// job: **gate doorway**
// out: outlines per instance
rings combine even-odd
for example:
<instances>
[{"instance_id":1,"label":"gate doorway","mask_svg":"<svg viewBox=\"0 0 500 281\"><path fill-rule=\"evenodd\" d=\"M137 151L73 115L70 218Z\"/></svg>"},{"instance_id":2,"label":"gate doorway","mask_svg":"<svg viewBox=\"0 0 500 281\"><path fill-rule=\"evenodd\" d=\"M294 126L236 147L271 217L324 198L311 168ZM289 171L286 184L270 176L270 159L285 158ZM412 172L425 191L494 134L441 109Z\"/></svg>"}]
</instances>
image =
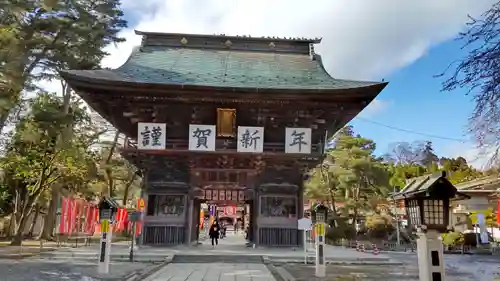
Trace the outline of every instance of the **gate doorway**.
<instances>
[{"instance_id":1,"label":"gate doorway","mask_svg":"<svg viewBox=\"0 0 500 281\"><path fill-rule=\"evenodd\" d=\"M214 220L217 220L224 235L219 240L219 248L239 248L251 245L253 235L252 220L253 217L251 213L252 205L252 200L240 202L236 201L218 200L213 200L209 201L206 201L200 204L199 221L195 223L199 225L198 232L198 240L201 245L208 248L212 247L212 242L209 236L210 227Z\"/></svg>"}]
</instances>

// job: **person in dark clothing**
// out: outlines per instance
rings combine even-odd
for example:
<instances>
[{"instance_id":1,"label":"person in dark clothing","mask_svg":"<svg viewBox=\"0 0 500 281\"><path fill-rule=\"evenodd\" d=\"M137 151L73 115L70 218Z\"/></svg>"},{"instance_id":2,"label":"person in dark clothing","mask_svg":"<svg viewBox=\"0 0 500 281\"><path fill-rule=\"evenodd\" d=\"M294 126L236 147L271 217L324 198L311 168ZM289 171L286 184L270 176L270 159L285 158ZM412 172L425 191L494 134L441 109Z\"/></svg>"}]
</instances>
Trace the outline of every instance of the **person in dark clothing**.
<instances>
[{"instance_id":1,"label":"person in dark clothing","mask_svg":"<svg viewBox=\"0 0 500 281\"><path fill-rule=\"evenodd\" d=\"M221 222L220 235L220 239L222 239L226 237L226 233L227 227L225 223L223 222Z\"/></svg>"},{"instance_id":2,"label":"person in dark clothing","mask_svg":"<svg viewBox=\"0 0 500 281\"><path fill-rule=\"evenodd\" d=\"M218 246L218 241L220 233L220 227L217 221L218 220L215 220L209 230L209 235L211 239L212 246L215 247L217 244Z\"/></svg>"}]
</instances>

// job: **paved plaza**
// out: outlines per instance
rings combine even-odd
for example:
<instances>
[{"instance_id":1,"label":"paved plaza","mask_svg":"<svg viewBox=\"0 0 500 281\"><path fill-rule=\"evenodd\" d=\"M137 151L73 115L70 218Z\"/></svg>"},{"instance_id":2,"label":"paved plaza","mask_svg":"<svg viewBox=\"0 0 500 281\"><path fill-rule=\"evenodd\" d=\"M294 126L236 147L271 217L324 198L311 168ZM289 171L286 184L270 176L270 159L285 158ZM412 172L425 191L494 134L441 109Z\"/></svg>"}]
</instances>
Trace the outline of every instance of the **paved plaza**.
<instances>
[{"instance_id":1,"label":"paved plaza","mask_svg":"<svg viewBox=\"0 0 500 281\"><path fill-rule=\"evenodd\" d=\"M130 276L141 273L158 266L150 263L111 262L110 266L110 270L109 274L99 274L97 271L97 260L76 260L72 259L60 260L48 260L36 258L28 258L21 260L16 260L0 259L0 281L124 281Z\"/></svg>"},{"instance_id":2,"label":"paved plaza","mask_svg":"<svg viewBox=\"0 0 500 281\"><path fill-rule=\"evenodd\" d=\"M148 272L152 268L158 268L159 263L163 262L164 266L150 276L138 280L161 281L250 281L254 280L267 281L275 280L282 281L281 276L285 275L289 281L330 281L336 278L355 277L357 281L380 280L418 280L417 258L415 253L388 253L375 256L368 253L362 253L340 247L327 246L325 251L327 258L332 263L327 267L328 279L314 278L314 265L303 265L303 249L247 247L243 235L228 232L228 236L220 241L218 247L212 248L210 240L205 240L196 246L156 247L141 247L136 251L140 262L128 263L129 246L125 243L113 244L110 274L102 276L96 273L98 245L82 248L64 248L41 257L21 260L0 259L0 281L23 281L27 280L48 281L66 280L77 281L122 281L127 276L136 272ZM493 281L500 273L500 260L495 256L445 255L445 261L448 281ZM311 262L315 252L307 252Z\"/></svg>"},{"instance_id":3,"label":"paved plaza","mask_svg":"<svg viewBox=\"0 0 500 281\"><path fill-rule=\"evenodd\" d=\"M224 263L173 263L168 265L158 272L145 280L146 281L274 281L275 279L264 264L256 264L252 263L248 264L236 263L238 264Z\"/></svg>"},{"instance_id":4,"label":"paved plaza","mask_svg":"<svg viewBox=\"0 0 500 281\"><path fill-rule=\"evenodd\" d=\"M219 240L219 245L213 249L209 238L199 242L202 243L196 246L159 247L143 246L136 250L136 259L140 261L160 261L180 255L195 256L200 256L204 255L211 256L219 255L226 256L230 255L235 256L261 256L277 262L302 262L304 259L304 252L302 248L286 248L246 247L243 233L235 234L229 230L226 238ZM325 255L328 262L346 262L365 261L386 262L390 262L390 257L384 254L374 255L370 253L363 253L357 252L351 249L326 245L325 250ZM76 258L85 259L97 259L99 249L97 244L90 247L80 248L68 248L57 251L44 254L45 258L60 259ZM129 254L129 244L124 242L119 243L114 243L111 250L111 259L117 261L128 260ZM313 262L315 254L311 244L306 254L309 262Z\"/></svg>"}]
</instances>

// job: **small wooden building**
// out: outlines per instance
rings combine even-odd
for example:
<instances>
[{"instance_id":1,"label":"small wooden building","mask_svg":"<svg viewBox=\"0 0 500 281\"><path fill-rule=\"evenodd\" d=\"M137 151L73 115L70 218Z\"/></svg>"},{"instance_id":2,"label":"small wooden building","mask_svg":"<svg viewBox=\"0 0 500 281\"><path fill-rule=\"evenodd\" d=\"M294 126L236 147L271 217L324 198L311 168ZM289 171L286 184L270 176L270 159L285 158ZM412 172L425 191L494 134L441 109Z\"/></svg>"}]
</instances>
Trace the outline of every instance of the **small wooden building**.
<instances>
[{"instance_id":1,"label":"small wooden building","mask_svg":"<svg viewBox=\"0 0 500 281\"><path fill-rule=\"evenodd\" d=\"M141 46L135 50L125 64L115 70L72 70L60 72L62 76L88 104L129 138L121 153L141 170L144 176L144 194L147 201L143 240L144 244L165 245L188 243L196 240L200 202L246 204L250 206L250 239L257 245L291 246L300 243L297 224L303 213L302 190L303 174L321 160L325 140L352 119L380 93L387 83L333 79L325 70L320 57L314 51L314 44L320 43L320 39L292 38L260 38L240 36L137 32L143 37Z\"/></svg>"}]
</instances>

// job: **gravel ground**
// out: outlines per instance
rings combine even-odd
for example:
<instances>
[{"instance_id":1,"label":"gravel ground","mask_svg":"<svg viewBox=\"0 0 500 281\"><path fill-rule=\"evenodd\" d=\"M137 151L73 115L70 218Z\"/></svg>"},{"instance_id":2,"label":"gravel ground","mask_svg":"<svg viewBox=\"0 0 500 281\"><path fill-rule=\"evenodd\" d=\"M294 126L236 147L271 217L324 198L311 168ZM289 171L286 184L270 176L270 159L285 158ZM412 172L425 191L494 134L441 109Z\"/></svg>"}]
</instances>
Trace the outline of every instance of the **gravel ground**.
<instances>
[{"instance_id":1,"label":"gravel ground","mask_svg":"<svg viewBox=\"0 0 500 281\"><path fill-rule=\"evenodd\" d=\"M406 254L389 254L393 260L403 262L403 265L397 266L371 265L331 265L327 267L327 278L314 278L314 266L310 266L293 264L283 265L284 269L299 281L332 281L336 280L341 281L399 281L403 280L414 281L419 281L416 255ZM451 255L445 255L446 275L446 281L493 281L500 276L500 258L493 256L452 255Z\"/></svg>"},{"instance_id":2,"label":"gravel ground","mask_svg":"<svg viewBox=\"0 0 500 281\"><path fill-rule=\"evenodd\" d=\"M130 274L146 269L154 265L150 263L135 263L115 262L110 264L110 273L105 276L100 276L97 272L97 266L96 262L90 261L75 260L71 261L63 260L47 260L32 258L34 259L12 260L0 260L0 281L78 281L120 281Z\"/></svg>"},{"instance_id":3,"label":"gravel ground","mask_svg":"<svg viewBox=\"0 0 500 281\"><path fill-rule=\"evenodd\" d=\"M393 266L369 265L329 265L327 268L327 276L323 278L310 277L314 275L314 266L298 265L284 265L285 269L294 277L299 281L332 281L336 280L343 281L378 281L382 280L387 281L399 281L403 280L414 281L419 281L418 271L418 267L409 265ZM468 274L448 271L446 278L447 281L472 281L473 276Z\"/></svg>"}]
</instances>

